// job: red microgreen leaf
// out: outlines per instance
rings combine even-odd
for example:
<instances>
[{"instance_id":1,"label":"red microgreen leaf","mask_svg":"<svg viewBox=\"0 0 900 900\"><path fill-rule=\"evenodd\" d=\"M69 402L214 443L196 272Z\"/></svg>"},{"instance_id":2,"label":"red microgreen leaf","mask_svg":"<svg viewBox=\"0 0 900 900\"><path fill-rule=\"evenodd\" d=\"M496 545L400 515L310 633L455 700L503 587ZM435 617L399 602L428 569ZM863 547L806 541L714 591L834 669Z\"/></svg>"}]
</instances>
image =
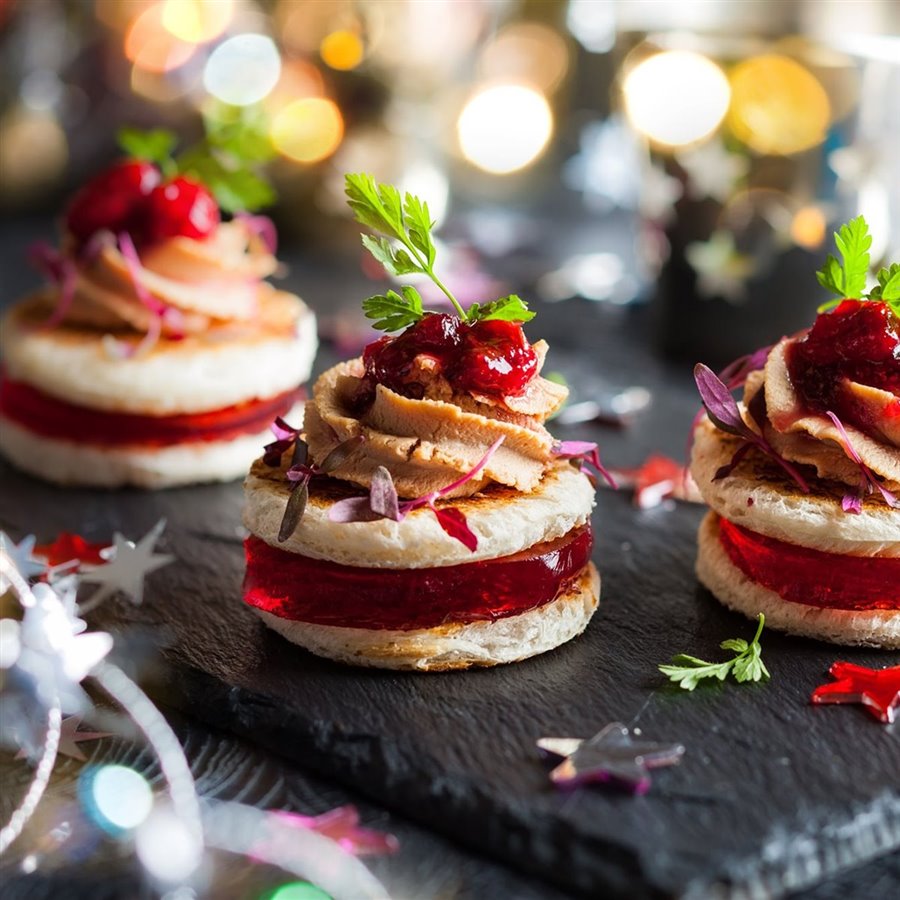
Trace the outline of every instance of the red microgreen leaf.
<instances>
[{"instance_id":1,"label":"red microgreen leaf","mask_svg":"<svg viewBox=\"0 0 900 900\"><path fill-rule=\"evenodd\" d=\"M837 416L831 410L825 413L831 420L840 434L842 442L842 448L847 456L856 463L860 470L862 478L861 490L866 493L871 493L875 490L879 491L890 508L900 509L900 501L880 483L871 470L863 461L853 446L843 425ZM854 509L848 510L845 496L842 506L843 510L852 512L861 511L861 500L857 500L860 506L859 510Z\"/></svg>"},{"instance_id":2,"label":"red microgreen leaf","mask_svg":"<svg viewBox=\"0 0 900 900\"><path fill-rule=\"evenodd\" d=\"M234 215L234 219L242 222L250 233L259 239L270 254L276 254L278 241L276 228L271 218L263 215L254 215L244 212L239 212Z\"/></svg>"},{"instance_id":3,"label":"red microgreen leaf","mask_svg":"<svg viewBox=\"0 0 900 900\"><path fill-rule=\"evenodd\" d=\"M842 499L842 510L847 513L857 515L861 514L862 510L862 499L859 495L847 494Z\"/></svg>"},{"instance_id":4,"label":"red microgreen leaf","mask_svg":"<svg viewBox=\"0 0 900 900\"><path fill-rule=\"evenodd\" d=\"M438 496L443 497L454 491L474 478L483 470L491 458L503 442L506 436L501 435L489 448L484 455L473 468L459 479L437 491Z\"/></svg>"},{"instance_id":5,"label":"red microgreen leaf","mask_svg":"<svg viewBox=\"0 0 900 900\"><path fill-rule=\"evenodd\" d=\"M694 378L704 406L710 419L720 429L735 436L747 438L750 430L744 421L736 402L729 389L710 368L699 362L694 368Z\"/></svg>"},{"instance_id":6,"label":"red microgreen leaf","mask_svg":"<svg viewBox=\"0 0 900 900\"><path fill-rule=\"evenodd\" d=\"M599 448L596 443L583 441L563 441L555 443L551 452L557 458L577 461L591 465L606 481L612 489L618 489L618 485L612 475L602 463L599 454Z\"/></svg>"},{"instance_id":7,"label":"red microgreen leaf","mask_svg":"<svg viewBox=\"0 0 900 900\"><path fill-rule=\"evenodd\" d=\"M474 552L478 545L478 538L469 527L463 513L458 509L453 507L445 508L432 507L435 516L442 529L449 535L464 544L469 550Z\"/></svg>"}]
</instances>

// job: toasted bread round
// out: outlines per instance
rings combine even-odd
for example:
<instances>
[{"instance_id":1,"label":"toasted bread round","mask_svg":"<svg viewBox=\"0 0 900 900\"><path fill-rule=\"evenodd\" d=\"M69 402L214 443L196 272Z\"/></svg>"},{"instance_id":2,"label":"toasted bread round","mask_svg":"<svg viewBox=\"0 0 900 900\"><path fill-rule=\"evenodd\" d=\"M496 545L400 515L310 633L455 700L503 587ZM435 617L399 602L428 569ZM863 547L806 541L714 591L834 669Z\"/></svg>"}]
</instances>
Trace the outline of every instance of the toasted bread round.
<instances>
[{"instance_id":1,"label":"toasted bread round","mask_svg":"<svg viewBox=\"0 0 900 900\"><path fill-rule=\"evenodd\" d=\"M701 524L698 536L698 553L696 569L699 580L726 606L753 619L763 612L768 627L796 635L814 638L832 643L853 646L866 646L887 649L900 649L900 611L884 610L857 611L819 608L786 600L748 577L731 562L719 539L719 515L710 511Z\"/></svg>"},{"instance_id":2,"label":"toasted bread round","mask_svg":"<svg viewBox=\"0 0 900 900\"><path fill-rule=\"evenodd\" d=\"M401 631L328 626L289 620L255 609L266 624L290 641L317 655L351 665L400 670L439 671L491 666L519 661L554 649L583 632L598 605L601 579L593 563L589 565L551 602L526 612L492 621L448 624L432 628Z\"/></svg>"},{"instance_id":3,"label":"toasted bread round","mask_svg":"<svg viewBox=\"0 0 900 900\"><path fill-rule=\"evenodd\" d=\"M728 464L740 444L714 427L705 417L695 431L691 465L691 472L706 503L722 517L760 534L808 548L841 555L899 557L900 553L900 511L890 508L877 493L870 494L863 501L862 511L859 515L843 512L842 497L853 490L846 485L810 478L810 492L805 494L778 464L752 449L729 475L717 481L713 480L718 469Z\"/></svg>"},{"instance_id":4,"label":"toasted bread round","mask_svg":"<svg viewBox=\"0 0 900 900\"><path fill-rule=\"evenodd\" d=\"M163 447L129 446L107 447L60 440L39 435L0 415L0 451L18 468L41 479L65 486L82 486L108 488L127 486L155 489L198 483L236 480L246 472L249 462L257 456L261 447L272 438L268 431L221 441L182 443ZM303 403L292 408L290 417L298 422L302 417Z\"/></svg>"},{"instance_id":5,"label":"toasted bread round","mask_svg":"<svg viewBox=\"0 0 900 900\"><path fill-rule=\"evenodd\" d=\"M200 334L187 336L180 340L162 338L146 354L122 359L110 354L104 347L102 330L66 324L50 329L39 328L48 315L46 300L38 294L13 306L0 321L0 351L10 378L24 382L52 396L80 406L111 412L156 415L206 412L256 399L268 399L304 383L309 377L317 346L315 316L296 296L273 290L261 304L260 319L252 324L218 325ZM140 339L134 334L127 339L133 343Z\"/></svg>"},{"instance_id":6,"label":"toasted bread round","mask_svg":"<svg viewBox=\"0 0 900 900\"><path fill-rule=\"evenodd\" d=\"M288 540L279 544L277 537L291 487L281 473L256 460L246 480L243 520L249 531L273 547L311 557L351 566L406 569L445 566L511 555L543 541L556 540L589 520L596 491L585 475L566 462L549 470L535 491L526 494L497 484L469 498L443 501L465 514L468 525L479 539L475 552L445 533L432 512L425 507L414 511L401 522L384 519L369 522L343 523L329 521L328 512L336 501L362 492L335 480L314 479L310 486L309 502L299 526Z\"/></svg>"}]
</instances>

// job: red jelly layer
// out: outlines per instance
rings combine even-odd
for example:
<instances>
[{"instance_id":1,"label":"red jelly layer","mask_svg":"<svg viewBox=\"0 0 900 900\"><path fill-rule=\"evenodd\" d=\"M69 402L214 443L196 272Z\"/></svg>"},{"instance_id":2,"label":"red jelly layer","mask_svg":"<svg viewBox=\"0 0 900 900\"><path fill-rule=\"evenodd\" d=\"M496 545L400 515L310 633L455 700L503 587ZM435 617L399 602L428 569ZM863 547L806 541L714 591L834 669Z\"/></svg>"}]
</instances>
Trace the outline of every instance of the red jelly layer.
<instances>
[{"instance_id":1,"label":"red jelly layer","mask_svg":"<svg viewBox=\"0 0 900 900\"><path fill-rule=\"evenodd\" d=\"M822 552L784 542L747 530L724 519L719 519L720 541L732 563L753 581L776 593L785 600L815 607L848 610L900 610L900 558L860 557Z\"/></svg>"},{"instance_id":2,"label":"red jelly layer","mask_svg":"<svg viewBox=\"0 0 900 900\"><path fill-rule=\"evenodd\" d=\"M189 442L207 442L228 440L243 435L264 432L275 417L287 414L303 395L302 389L295 389L265 400L254 400L209 412L163 416L151 416L106 412L72 404L50 396L29 385L3 376L0 380L0 413L30 431L51 438L107 446L166 446Z\"/></svg>"},{"instance_id":3,"label":"red jelly layer","mask_svg":"<svg viewBox=\"0 0 900 900\"><path fill-rule=\"evenodd\" d=\"M244 582L245 603L282 618L324 625L378 629L407 630L483 620L491 621L528 611L552 601L566 584L581 573L589 561L594 538L589 526L584 526L553 542L547 542L511 556L444 567L403 570L346 566L275 549L253 535L245 541L247 567Z\"/></svg>"}]
</instances>

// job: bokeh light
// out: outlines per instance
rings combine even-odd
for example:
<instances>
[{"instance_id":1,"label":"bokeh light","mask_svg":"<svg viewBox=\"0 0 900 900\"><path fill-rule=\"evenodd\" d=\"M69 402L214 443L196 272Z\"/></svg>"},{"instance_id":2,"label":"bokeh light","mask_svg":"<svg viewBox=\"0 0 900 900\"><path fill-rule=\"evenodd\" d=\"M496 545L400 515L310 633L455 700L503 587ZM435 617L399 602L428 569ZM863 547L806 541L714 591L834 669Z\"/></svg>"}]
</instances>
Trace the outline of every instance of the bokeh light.
<instances>
[{"instance_id":1,"label":"bokeh light","mask_svg":"<svg viewBox=\"0 0 900 900\"><path fill-rule=\"evenodd\" d=\"M99 827L110 834L118 835L136 828L147 819L153 806L152 790L144 777L133 769L119 765L107 765L99 767L89 767L84 770L79 781L79 792L86 814Z\"/></svg>"},{"instance_id":2,"label":"bokeh light","mask_svg":"<svg viewBox=\"0 0 900 900\"><path fill-rule=\"evenodd\" d=\"M713 133L723 120L728 109L731 92L727 78L721 68L705 56L693 52L676 50L654 54L636 65L625 77L623 88L626 114L636 129L658 144L670 147L685 146L699 141Z\"/></svg>"},{"instance_id":3,"label":"bokeh light","mask_svg":"<svg viewBox=\"0 0 900 900\"><path fill-rule=\"evenodd\" d=\"M322 40L319 50L322 60L330 67L337 70L347 71L355 68L360 65L364 57L364 45L360 36L356 31L344 29L331 32Z\"/></svg>"},{"instance_id":4,"label":"bokeh light","mask_svg":"<svg viewBox=\"0 0 900 900\"><path fill-rule=\"evenodd\" d=\"M344 134L344 125L341 112L334 102L325 98L309 97L293 101L281 109L273 118L270 135L273 145L283 155L300 163L315 163L333 154L340 144Z\"/></svg>"},{"instance_id":5,"label":"bokeh light","mask_svg":"<svg viewBox=\"0 0 900 900\"><path fill-rule=\"evenodd\" d=\"M522 169L538 158L547 145L553 130L553 116L545 97L538 91L525 85L507 84L488 87L476 93L465 105L458 120L457 131L461 150L465 158L481 169L496 174L506 174Z\"/></svg>"},{"instance_id":6,"label":"bokeh light","mask_svg":"<svg viewBox=\"0 0 900 900\"><path fill-rule=\"evenodd\" d=\"M311 883L305 882L292 882L280 886L266 895L266 900L330 900L329 895L325 892Z\"/></svg>"},{"instance_id":7,"label":"bokeh light","mask_svg":"<svg viewBox=\"0 0 900 900\"><path fill-rule=\"evenodd\" d=\"M211 41L223 33L231 22L234 14L234 0L164 0L162 11L162 24L175 37L190 43L199 43Z\"/></svg>"},{"instance_id":8,"label":"bokeh light","mask_svg":"<svg viewBox=\"0 0 900 900\"><path fill-rule=\"evenodd\" d=\"M167 72L179 67L188 61L195 51L197 45L182 40L173 35L163 24L164 4L157 3L147 8L131 22L126 34L124 46L125 56L138 67L153 72Z\"/></svg>"},{"instance_id":9,"label":"bokeh light","mask_svg":"<svg viewBox=\"0 0 900 900\"><path fill-rule=\"evenodd\" d=\"M64 131L54 116L46 111L15 107L0 120L0 139L2 146L0 157L0 196L24 195L29 190L56 180L62 173L68 159L68 141Z\"/></svg>"},{"instance_id":10,"label":"bokeh light","mask_svg":"<svg viewBox=\"0 0 900 900\"><path fill-rule=\"evenodd\" d=\"M201 861L203 848L201 843L195 838L181 819L168 808L161 807L154 810L139 827L135 835L135 851L146 871L154 878L167 883L174 884L185 880L196 870Z\"/></svg>"},{"instance_id":11,"label":"bokeh light","mask_svg":"<svg viewBox=\"0 0 900 900\"><path fill-rule=\"evenodd\" d=\"M221 101L236 106L246 106L262 101L275 87L281 74L281 61L279 53L272 39L262 34L241 34L226 40L215 49L207 61L203 76L204 86L208 92Z\"/></svg>"},{"instance_id":12,"label":"bokeh light","mask_svg":"<svg viewBox=\"0 0 900 900\"><path fill-rule=\"evenodd\" d=\"M731 73L732 104L728 116L728 124L736 136L754 150L764 154L787 155L800 152L824 141L831 114L829 100L824 88L810 71L794 60L777 54L768 54L746 60L735 66Z\"/></svg>"},{"instance_id":13,"label":"bokeh light","mask_svg":"<svg viewBox=\"0 0 900 900\"><path fill-rule=\"evenodd\" d=\"M408 165L405 169L398 183L398 188L402 194L409 193L427 199L431 218L437 228L443 223L448 209L450 190L449 180L445 172L426 160L417 160Z\"/></svg>"},{"instance_id":14,"label":"bokeh light","mask_svg":"<svg viewBox=\"0 0 900 900\"><path fill-rule=\"evenodd\" d=\"M536 22L521 22L505 27L484 50L480 62L480 72L486 80L497 81L501 79L526 82L547 92L554 90L566 75L569 65L569 53L564 39L560 34L549 27Z\"/></svg>"},{"instance_id":15,"label":"bokeh light","mask_svg":"<svg viewBox=\"0 0 900 900\"><path fill-rule=\"evenodd\" d=\"M827 223L823 212L818 206L804 206L797 210L792 219L790 231L793 241L800 246L812 250L820 248L825 240Z\"/></svg>"}]
</instances>

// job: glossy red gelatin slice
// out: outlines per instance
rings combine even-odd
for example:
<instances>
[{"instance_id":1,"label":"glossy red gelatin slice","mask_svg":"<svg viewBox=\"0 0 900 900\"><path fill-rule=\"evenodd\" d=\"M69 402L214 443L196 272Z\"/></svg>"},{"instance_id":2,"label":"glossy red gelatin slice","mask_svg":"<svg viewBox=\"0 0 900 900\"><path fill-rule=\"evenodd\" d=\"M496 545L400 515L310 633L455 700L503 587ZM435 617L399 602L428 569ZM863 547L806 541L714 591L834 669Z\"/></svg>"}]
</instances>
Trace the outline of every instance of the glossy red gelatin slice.
<instances>
[{"instance_id":1,"label":"glossy red gelatin slice","mask_svg":"<svg viewBox=\"0 0 900 900\"><path fill-rule=\"evenodd\" d=\"M815 607L848 610L900 610L900 558L860 557L827 553L798 546L762 535L741 527L725 519L720 519L720 541L732 563L751 579L789 601Z\"/></svg>"},{"instance_id":2,"label":"glossy red gelatin slice","mask_svg":"<svg viewBox=\"0 0 900 900\"><path fill-rule=\"evenodd\" d=\"M4 375L0 380L0 413L32 432L51 438L107 446L167 446L187 442L206 442L226 440L246 434L263 433L276 417L285 415L304 395L300 388L263 400L254 400L209 412L166 416L147 416L107 412L71 404L48 395L25 383L13 380Z\"/></svg>"},{"instance_id":3,"label":"glossy red gelatin slice","mask_svg":"<svg viewBox=\"0 0 900 900\"><path fill-rule=\"evenodd\" d=\"M375 629L407 630L483 620L494 620L522 613L552 601L566 584L581 573L589 561L594 538L588 524L555 541L544 543L512 556L443 567L403 570L346 566L279 550L252 536L245 541L247 567L244 582L244 599L250 605L283 618L317 624Z\"/></svg>"}]
</instances>

